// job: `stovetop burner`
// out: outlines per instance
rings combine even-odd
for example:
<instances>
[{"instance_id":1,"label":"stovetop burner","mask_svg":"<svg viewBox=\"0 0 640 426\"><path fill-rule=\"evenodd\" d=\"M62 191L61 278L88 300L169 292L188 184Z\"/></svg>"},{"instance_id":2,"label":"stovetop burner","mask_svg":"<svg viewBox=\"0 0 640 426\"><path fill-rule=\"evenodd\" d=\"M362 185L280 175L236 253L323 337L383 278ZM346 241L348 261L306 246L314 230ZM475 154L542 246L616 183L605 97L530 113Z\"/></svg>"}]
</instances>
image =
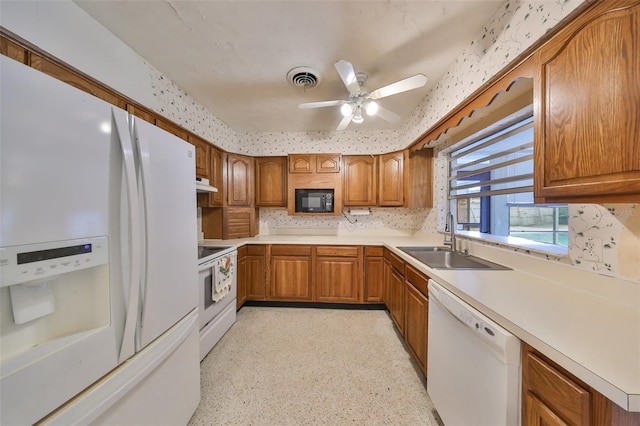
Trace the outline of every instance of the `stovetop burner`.
<instances>
[{"instance_id":1,"label":"stovetop burner","mask_svg":"<svg viewBox=\"0 0 640 426\"><path fill-rule=\"evenodd\" d=\"M202 259L206 257L210 256L221 251L229 249L231 246L218 247L214 247L198 246L198 259Z\"/></svg>"}]
</instances>

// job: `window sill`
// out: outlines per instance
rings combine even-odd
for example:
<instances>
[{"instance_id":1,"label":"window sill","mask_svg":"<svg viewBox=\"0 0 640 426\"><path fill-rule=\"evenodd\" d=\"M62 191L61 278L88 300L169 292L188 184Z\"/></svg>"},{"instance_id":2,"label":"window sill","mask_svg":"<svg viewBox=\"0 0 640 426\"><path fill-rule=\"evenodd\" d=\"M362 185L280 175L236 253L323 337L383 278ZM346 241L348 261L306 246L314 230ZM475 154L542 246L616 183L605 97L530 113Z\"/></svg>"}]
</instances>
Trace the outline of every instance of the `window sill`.
<instances>
[{"instance_id":1,"label":"window sill","mask_svg":"<svg viewBox=\"0 0 640 426\"><path fill-rule=\"evenodd\" d=\"M505 246L510 248L514 248L546 255L550 255L558 257L564 257L568 256L568 248L563 246L533 242L533 241L521 238L509 236L496 236L488 234L483 234L476 231L456 231L456 237L466 238L483 242Z\"/></svg>"}]
</instances>

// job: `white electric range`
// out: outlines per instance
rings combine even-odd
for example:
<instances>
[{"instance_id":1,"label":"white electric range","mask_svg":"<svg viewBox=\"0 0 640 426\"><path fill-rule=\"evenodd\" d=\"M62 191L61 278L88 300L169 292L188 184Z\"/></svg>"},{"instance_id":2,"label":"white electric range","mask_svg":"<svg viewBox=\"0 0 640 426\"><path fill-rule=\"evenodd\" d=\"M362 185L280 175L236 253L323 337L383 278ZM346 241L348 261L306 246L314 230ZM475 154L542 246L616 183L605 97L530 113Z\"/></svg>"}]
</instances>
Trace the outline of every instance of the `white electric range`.
<instances>
[{"instance_id":1,"label":"white electric range","mask_svg":"<svg viewBox=\"0 0 640 426\"><path fill-rule=\"evenodd\" d=\"M236 319L237 280L236 274L237 254L236 247L214 247L198 246L199 294L200 358L203 359L233 324Z\"/></svg>"}]
</instances>

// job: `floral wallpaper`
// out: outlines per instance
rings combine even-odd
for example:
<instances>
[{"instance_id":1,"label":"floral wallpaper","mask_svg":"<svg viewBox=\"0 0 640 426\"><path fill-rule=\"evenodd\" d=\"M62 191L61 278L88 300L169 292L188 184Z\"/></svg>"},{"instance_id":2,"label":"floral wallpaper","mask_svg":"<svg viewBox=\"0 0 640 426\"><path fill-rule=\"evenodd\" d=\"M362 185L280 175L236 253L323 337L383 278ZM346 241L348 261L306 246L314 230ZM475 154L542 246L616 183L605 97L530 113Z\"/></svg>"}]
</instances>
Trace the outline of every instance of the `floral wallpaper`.
<instances>
[{"instance_id":1,"label":"floral wallpaper","mask_svg":"<svg viewBox=\"0 0 640 426\"><path fill-rule=\"evenodd\" d=\"M151 109L186 129L191 131L223 149L234 152L239 152L238 135L228 126L190 96L172 81L167 78L151 65L144 61L148 68L155 105L146 105Z\"/></svg>"},{"instance_id":2,"label":"floral wallpaper","mask_svg":"<svg viewBox=\"0 0 640 426\"><path fill-rule=\"evenodd\" d=\"M422 227L430 210L426 209L382 208L370 208L370 215L351 215L345 212L343 216L317 218L309 217L289 216L285 208L260 208L260 226L261 232L267 233L276 229L332 229L352 231L366 229L387 229L399 231L417 231Z\"/></svg>"},{"instance_id":3,"label":"floral wallpaper","mask_svg":"<svg viewBox=\"0 0 640 426\"><path fill-rule=\"evenodd\" d=\"M286 155L290 153L337 152L344 154L378 154L406 148L407 144L401 144L399 139L397 130L382 130L378 131L311 132L265 133L244 133L239 135L239 145L240 153L251 155Z\"/></svg>"},{"instance_id":4,"label":"floral wallpaper","mask_svg":"<svg viewBox=\"0 0 640 426\"><path fill-rule=\"evenodd\" d=\"M640 281L640 206L636 204L587 205L581 204L569 205L569 255L573 264L577 267L611 276L620 276Z\"/></svg>"}]
</instances>

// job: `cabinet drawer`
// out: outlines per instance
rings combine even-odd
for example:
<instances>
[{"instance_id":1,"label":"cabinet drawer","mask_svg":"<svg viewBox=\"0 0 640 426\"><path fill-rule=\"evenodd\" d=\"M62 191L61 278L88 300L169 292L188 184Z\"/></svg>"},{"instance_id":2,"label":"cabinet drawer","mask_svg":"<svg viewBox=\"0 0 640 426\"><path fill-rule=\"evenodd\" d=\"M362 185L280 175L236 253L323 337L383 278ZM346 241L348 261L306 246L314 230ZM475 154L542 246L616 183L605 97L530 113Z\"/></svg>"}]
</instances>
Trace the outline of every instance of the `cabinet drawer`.
<instances>
[{"instance_id":1,"label":"cabinet drawer","mask_svg":"<svg viewBox=\"0 0 640 426\"><path fill-rule=\"evenodd\" d=\"M325 256L348 257L357 257L359 253L360 247L356 246L342 246L338 247L318 246L316 250L317 256Z\"/></svg>"},{"instance_id":2,"label":"cabinet drawer","mask_svg":"<svg viewBox=\"0 0 640 426\"><path fill-rule=\"evenodd\" d=\"M246 246L248 255L265 255L265 246L261 245L248 245L250 246Z\"/></svg>"},{"instance_id":3,"label":"cabinet drawer","mask_svg":"<svg viewBox=\"0 0 640 426\"><path fill-rule=\"evenodd\" d=\"M365 249L365 256L370 257L382 257L383 255L383 247L381 246L366 246Z\"/></svg>"},{"instance_id":4,"label":"cabinet drawer","mask_svg":"<svg viewBox=\"0 0 640 426\"><path fill-rule=\"evenodd\" d=\"M405 272L405 280L410 283L426 297L428 297L427 282L428 278L410 265L406 265Z\"/></svg>"},{"instance_id":5,"label":"cabinet drawer","mask_svg":"<svg viewBox=\"0 0 640 426\"><path fill-rule=\"evenodd\" d=\"M570 424L588 424L590 401L590 392L564 374L530 351L526 356L524 367L524 374L526 378L526 388L528 392L534 395L562 419Z\"/></svg>"},{"instance_id":6,"label":"cabinet drawer","mask_svg":"<svg viewBox=\"0 0 640 426\"><path fill-rule=\"evenodd\" d=\"M395 270L396 269L400 274L404 276L404 266L405 264L403 260L398 256L389 250L387 250L384 254L385 259L389 260L389 261Z\"/></svg>"},{"instance_id":7,"label":"cabinet drawer","mask_svg":"<svg viewBox=\"0 0 640 426\"><path fill-rule=\"evenodd\" d=\"M271 248L271 255L274 256L279 255L310 256L311 254L312 247L308 245L273 245Z\"/></svg>"}]
</instances>

